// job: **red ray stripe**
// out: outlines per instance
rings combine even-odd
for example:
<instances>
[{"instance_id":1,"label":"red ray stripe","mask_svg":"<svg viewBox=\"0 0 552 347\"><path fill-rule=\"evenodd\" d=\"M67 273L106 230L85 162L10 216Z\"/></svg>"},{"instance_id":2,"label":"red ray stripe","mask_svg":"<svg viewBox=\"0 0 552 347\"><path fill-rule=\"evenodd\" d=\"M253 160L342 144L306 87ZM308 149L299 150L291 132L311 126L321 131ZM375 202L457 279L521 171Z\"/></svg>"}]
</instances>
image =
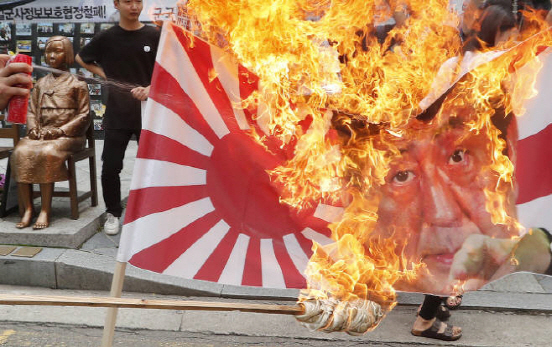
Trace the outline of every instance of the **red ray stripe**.
<instances>
[{"instance_id":1,"label":"red ray stripe","mask_svg":"<svg viewBox=\"0 0 552 347\"><path fill-rule=\"evenodd\" d=\"M259 80L257 76L253 74L241 65L238 65L238 74L240 90L240 96L241 100L247 99L252 93L258 89L258 84ZM244 113L249 123L259 134L263 134L255 119L257 115L257 108L250 107L249 109L244 109Z\"/></svg>"},{"instance_id":2,"label":"red ray stripe","mask_svg":"<svg viewBox=\"0 0 552 347\"><path fill-rule=\"evenodd\" d=\"M145 216L155 213L165 211L206 197L208 193L205 186L172 186L168 187L151 187L129 191L128 205L126 210L124 223L127 224Z\"/></svg>"},{"instance_id":3,"label":"red ray stripe","mask_svg":"<svg viewBox=\"0 0 552 347\"><path fill-rule=\"evenodd\" d=\"M185 252L191 246L217 223L221 220L215 211L214 211L198 219L171 236L150 247L143 250L133 255L129 262L133 265L144 269L156 272L162 272Z\"/></svg>"},{"instance_id":4,"label":"red ray stripe","mask_svg":"<svg viewBox=\"0 0 552 347\"><path fill-rule=\"evenodd\" d=\"M214 132L205 120L190 97L184 92L179 83L171 74L160 65L156 63L152 80L152 85L149 96L157 102L163 105L177 114L191 127L203 135L211 144L215 145L218 140L218 136ZM162 121L161 116L158 121Z\"/></svg>"},{"instance_id":5,"label":"red ray stripe","mask_svg":"<svg viewBox=\"0 0 552 347\"><path fill-rule=\"evenodd\" d=\"M549 48L549 46L541 46L537 47L536 55L539 55ZM550 30L550 29L551 28L547 29Z\"/></svg>"},{"instance_id":6,"label":"red ray stripe","mask_svg":"<svg viewBox=\"0 0 552 347\"><path fill-rule=\"evenodd\" d=\"M172 139L162 135L157 134L147 130L142 130L140 140L140 141L146 145L139 146L137 157L139 158L160 160L207 170L210 166L209 164L210 158L203 155L191 149Z\"/></svg>"},{"instance_id":7,"label":"red ray stripe","mask_svg":"<svg viewBox=\"0 0 552 347\"><path fill-rule=\"evenodd\" d=\"M537 198L552 194L552 123L538 133L528 137L518 142L518 150L516 171L517 181L519 185L519 195L516 203L521 204L533 200Z\"/></svg>"},{"instance_id":8,"label":"red ray stripe","mask_svg":"<svg viewBox=\"0 0 552 347\"><path fill-rule=\"evenodd\" d=\"M249 97L252 93L258 89L259 78L251 72L241 65L238 65L238 74L240 90L240 96L242 100L244 100ZM256 120L257 114L257 108L243 109L244 113L249 124L257 133L262 135L263 133ZM275 153L286 153L282 148L283 143L274 136L268 136L263 142L265 146ZM286 145L284 149L293 151L294 146ZM289 155L285 157L289 159Z\"/></svg>"},{"instance_id":9,"label":"red ray stripe","mask_svg":"<svg viewBox=\"0 0 552 347\"><path fill-rule=\"evenodd\" d=\"M219 279L231 253L238 237L239 233L235 228L231 228L215 249L214 251L194 277L194 279L217 282Z\"/></svg>"},{"instance_id":10,"label":"red ray stripe","mask_svg":"<svg viewBox=\"0 0 552 347\"><path fill-rule=\"evenodd\" d=\"M242 100L243 100L250 96L254 91L258 90L258 86L259 78L244 67L239 64L238 67L238 76L240 83L239 82L240 90L240 96Z\"/></svg>"},{"instance_id":11,"label":"red ray stripe","mask_svg":"<svg viewBox=\"0 0 552 347\"><path fill-rule=\"evenodd\" d=\"M262 269L261 265L260 244L260 239L251 237L247 252L245 264L244 268L244 272L242 285L255 286L262 286Z\"/></svg>"},{"instance_id":12,"label":"red ray stripe","mask_svg":"<svg viewBox=\"0 0 552 347\"><path fill-rule=\"evenodd\" d=\"M328 226L330 223L320 218L314 216L316 209L317 205L314 201L310 207L298 212L297 216L294 218L298 223L301 230L308 227L316 231L321 234L331 238L331 231ZM318 203L323 203L334 206L339 207L340 202L335 204L333 204L325 199L321 199ZM302 235L301 233L296 233L297 236Z\"/></svg>"},{"instance_id":13,"label":"red ray stripe","mask_svg":"<svg viewBox=\"0 0 552 347\"><path fill-rule=\"evenodd\" d=\"M313 244L312 240L306 238L303 234L299 233L297 233L293 235L295 235L302 249L309 258L312 256L312 246Z\"/></svg>"},{"instance_id":14,"label":"red ray stripe","mask_svg":"<svg viewBox=\"0 0 552 347\"><path fill-rule=\"evenodd\" d=\"M275 255L280 266L283 274L285 283L287 288L306 288L306 282L304 278L301 274L296 268L282 240L278 240L274 239L273 244Z\"/></svg>"},{"instance_id":15,"label":"red ray stripe","mask_svg":"<svg viewBox=\"0 0 552 347\"><path fill-rule=\"evenodd\" d=\"M189 36L185 34L183 30L174 30L175 34L188 55L203 85L208 93L210 98L220 114L228 129L232 132L240 130L235 118L232 105L218 77L210 81L210 72L215 70L212 62L211 47L208 43L198 39L194 40L193 45L190 44Z\"/></svg>"}]
</instances>

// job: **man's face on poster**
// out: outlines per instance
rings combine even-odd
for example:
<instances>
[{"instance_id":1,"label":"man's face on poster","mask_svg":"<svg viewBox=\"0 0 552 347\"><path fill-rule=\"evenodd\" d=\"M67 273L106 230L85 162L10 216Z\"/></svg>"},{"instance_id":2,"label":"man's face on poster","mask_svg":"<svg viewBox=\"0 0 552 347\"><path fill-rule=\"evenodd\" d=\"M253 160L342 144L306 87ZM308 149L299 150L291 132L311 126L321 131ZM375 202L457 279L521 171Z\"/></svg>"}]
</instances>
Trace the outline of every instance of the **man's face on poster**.
<instances>
[{"instance_id":1,"label":"man's face on poster","mask_svg":"<svg viewBox=\"0 0 552 347\"><path fill-rule=\"evenodd\" d=\"M428 125L416 120L414 126L420 128L404 139L397 142L397 147L400 151L391 162L390 170L386 178L386 184L382 186L382 195L378 212L379 218L375 235L391 236L406 243L404 253L410 260L423 262L427 267L430 276L421 276L406 289L425 292L444 293L450 290L449 274L455 253L459 250L467 237L472 234L482 234L494 237L507 237L511 236L506 227L492 224L490 213L486 209L485 188L493 188L497 182L497 175L487 166L491 163L490 140L484 133L470 132L461 117L452 117L439 126ZM512 202L508 214L515 217L515 208Z\"/></svg>"}]
</instances>

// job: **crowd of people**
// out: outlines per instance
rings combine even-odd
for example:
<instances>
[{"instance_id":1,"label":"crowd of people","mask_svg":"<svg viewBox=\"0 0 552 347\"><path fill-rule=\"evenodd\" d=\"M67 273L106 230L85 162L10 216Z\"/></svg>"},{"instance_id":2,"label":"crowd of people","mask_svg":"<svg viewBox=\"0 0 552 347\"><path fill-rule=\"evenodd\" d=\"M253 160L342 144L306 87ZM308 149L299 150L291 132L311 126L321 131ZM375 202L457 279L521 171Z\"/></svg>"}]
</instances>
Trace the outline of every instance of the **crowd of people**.
<instances>
[{"instance_id":1,"label":"crowd of people","mask_svg":"<svg viewBox=\"0 0 552 347\"><path fill-rule=\"evenodd\" d=\"M450 127L436 138L430 126L411 143L405 143L402 158L409 163L408 169L391 170L391 181L384 188L377 231L385 232L385 221L389 220L395 230L405 229L419 236L409 243L419 254L423 254L425 263L432 274L432 279L419 283L418 290L425 293L445 292L440 286L448 280L450 267L444 266L451 261L442 255L453 249L459 249L468 237L489 247L488 237L495 237L500 231L490 221L489 214L481 204L482 187L474 187L473 183L486 174L481 168L485 165L477 162L477 150L484 150L485 146L466 150L447 147L449 143L456 143L450 138L461 138L466 141L462 126L451 122ZM119 233L122 210L119 173L122 169L125 151L132 136L139 140L141 127L141 101L147 99L159 38L159 29L140 23L139 18L143 6L141 0L115 0L114 3L120 14L119 24L97 35L76 55L76 60L81 66L101 77L140 86L128 91L116 90L110 91L104 123L105 135L101 180L107 215L104 231L112 235ZM515 38L532 24L524 17L527 10L534 9L538 15L552 23L551 0L532 1L480 0L467 0L464 4L464 16L457 33L464 43L462 55L450 61L455 64L484 48L494 47ZM458 307L462 300L462 295L446 297L427 295L418 310L412 329L413 335L452 341L462 337L462 328L445 323L451 315L450 310ZM28 95L31 87L30 66L22 63L6 64L10 57L2 55L0 59L0 108L4 109L11 97ZM550 246L546 230L536 230L527 242L531 247ZM548 249L538 264L531 263L524 269L544 273L550 270L551 257ZM408 7L403 6L394 13L396 25L408 25ZM433 162L438 154L446 156L448 177L438 173L439 167ZM424 181L423 187L434 187L429 191L417 191L407 185L415 176ZM60 126L52 126L50 130L61 136L70 134ZM20 223L20 227L29 226L31 218L30 209ZM37 223L38 227L48 226L48 217L44 216ZM59 68L72 57L64 56L59 62ZM428 119L413 119L413 123L426 124ZM56 46L63 46L63 40L53 40ZM482 140L474 135L470 141L477 143ZM513 246L501 244L510 253ZM466 165L469 155L475 164ZM384 36L387 29L374 31ZM508 149L512 152L516 151L513 145ZM67 49L64 55L73 55ZM28 136L33 138L32 127ZM428 105L434 103L433 99L427 101ZM459 199L460 192L465 195ZM502 130L506 133L507 125Z\"/></svg>"}]
</instances>

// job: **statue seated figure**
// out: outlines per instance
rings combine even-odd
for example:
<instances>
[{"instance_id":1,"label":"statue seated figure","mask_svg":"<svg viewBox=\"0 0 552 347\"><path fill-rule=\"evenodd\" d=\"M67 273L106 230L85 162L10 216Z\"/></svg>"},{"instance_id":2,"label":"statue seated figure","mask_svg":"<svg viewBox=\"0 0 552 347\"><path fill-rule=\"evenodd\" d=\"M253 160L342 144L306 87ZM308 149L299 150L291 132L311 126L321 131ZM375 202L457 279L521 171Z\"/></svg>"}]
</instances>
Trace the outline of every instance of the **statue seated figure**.
<instances>
[{"instance_id":1,"label":"statue seated figure","mask_svg":"<svg viewBox=\"0 0 552 347\"><path fill-rule=\"evenodd\" d=\"M64 71L63 73L51 73L39 79L31 93L31 97L27 119L27 136L19 141L11 157L14 177L18 185L19 203L25 208L20 222L16 224L16 228L24 228L30 226L33 215L32 191L31 187L32 183L40 184L41 198L41 210L32 229L42 229L49 226L54 182L68 180L68 172L65 162L70 155L84 148L86 139L85 134L90 123L89 106L89 92L86 83L67 72L69 66L75 62L71 40L63 36L54 36L48 39L45 48L45 60L49 66Z\"/></svg>"}]
</instances>

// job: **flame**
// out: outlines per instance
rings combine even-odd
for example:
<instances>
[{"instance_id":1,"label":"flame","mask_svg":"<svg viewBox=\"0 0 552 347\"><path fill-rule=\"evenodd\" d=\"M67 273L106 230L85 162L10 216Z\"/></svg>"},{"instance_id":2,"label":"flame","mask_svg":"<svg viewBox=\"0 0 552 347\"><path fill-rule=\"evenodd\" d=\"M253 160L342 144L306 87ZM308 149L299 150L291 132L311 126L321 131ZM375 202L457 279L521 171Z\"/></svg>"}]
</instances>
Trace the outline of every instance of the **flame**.
<instances>
[{"instance_id":1,"label":"flame","mask_svg":"<svg viewBox=\"0 0 552 347\"><path fill-rule=\"evenodd\" d=\"M374 300L389 310L394 306L396 283L412 281L427 271L421 260L406 255L406 241L373 233L379 218L380 188L385 184L390 164L402 155L398 144L416 140L423 132L434 131L467 108L464 121L469 133L487 138L489 153L484 169L494 173L485 186L486 208L494 223L507 226L510 238L518 235L522 227L511 213L514 169L513 158L507 155L509 145L493 122L512 113L522 114L523 100L535 94L534 84L540 65L535 57L536 47L550 45L552 34L535 15L527 14L532 29L524 31L522 39L531 37L515 55L508 50L492 64L481 64L468 74L463 74L456 69L436 80L440 67L449 59L461 55L462 48L457 29L459 16L448 8L448 0L372 1L342 0L190 0L178 4L189 20L184 23L190 30L231 53L244 66L259 77L260 89L243 102L243 107L258 106L257 120L263 122L268 134L278 138L283 145L296 141L294 156L284 164L269 172L273 180L286 188L281 197L282 202L300 210L321 199L346 206L342 219L330 226L335 243L328 246L315 245L306 273L309 287L303 297ZM421 112L424 98L437 89L445 90L454 85L440 111L424 130L413 125ZM378 42L373 25L408 11L404 24L391 30L383 42ZM500 51L517 45L513 40L492 49ZM312 121L308 130L303 129L302 123L308 116ZM481 57L497 54L484 47ZM458 114L444 114L444 110L460 110ZM461 290L461 283L453 291Z\"/></svg>"}]
</instances>

